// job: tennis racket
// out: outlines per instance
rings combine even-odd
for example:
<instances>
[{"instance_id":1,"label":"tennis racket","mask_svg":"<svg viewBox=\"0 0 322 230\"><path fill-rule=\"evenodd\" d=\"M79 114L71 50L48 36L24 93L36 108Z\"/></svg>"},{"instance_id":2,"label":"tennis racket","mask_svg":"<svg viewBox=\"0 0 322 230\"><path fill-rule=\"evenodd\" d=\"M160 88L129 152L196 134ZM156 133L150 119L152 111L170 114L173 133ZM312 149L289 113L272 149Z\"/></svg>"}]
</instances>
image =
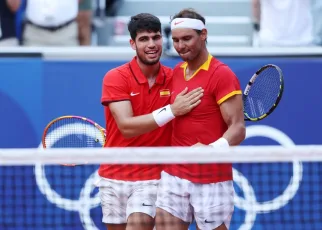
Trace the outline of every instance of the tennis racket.
<instances>
[{"instance_id":1,"label":"tennis racket","mask_svg":"<svg viewBox=\"0 0 322 230\"><path fill-rule=\"evenodd\" d=\"M243 93L244 113L244 121L258 121L264 119L274 111L278 105L282 97L284 89L284 81L283 74L281 70L278 66L272 64L268 64L259 69L251 78L248 83Z\"/></svg>"},{"instance_id":2,"label":"tennis racket","mask_svg":"<svg viewBox=\"0 0 322 230\"><path fill-rule=\"evenodd\" d=\"M43 148L88 148L103 147L105 143L105 129L93 121L85 117L77 116L69 115L71 116L62 116L55 119L48 123L44 130L42 138L42 142ZM75 164L62 164L68 166L75 166Z\"/></svg>"}]
</instances>

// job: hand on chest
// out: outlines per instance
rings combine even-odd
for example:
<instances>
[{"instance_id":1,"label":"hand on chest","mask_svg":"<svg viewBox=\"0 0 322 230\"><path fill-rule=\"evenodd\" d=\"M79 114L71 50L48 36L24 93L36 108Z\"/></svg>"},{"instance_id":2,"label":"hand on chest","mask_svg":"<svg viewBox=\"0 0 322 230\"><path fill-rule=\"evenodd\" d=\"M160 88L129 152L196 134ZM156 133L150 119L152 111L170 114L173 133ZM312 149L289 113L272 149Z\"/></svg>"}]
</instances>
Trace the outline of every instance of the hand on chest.
<instances>
[{"instance_id":1,"label":"hand on chest","mask_svg":"<svg viewBox=\"0 0 322 230\"><path fill-rule=\"evenodd\" d=\"M200 113L198 114L213 112L219 109L219 107L216 101L215 95L213 91L214 90L212 86L210 85L208 80L200 78L193 78L187 81L183 79L183 80L174 79L173 84L173 92L171 95L171 103L173 103L177 95L185 89L185 87L188 87L188 92L189 92L201 86L204 90L203 97L201 98L201 102L197 107L193 109L190 113L191 114Z\"/></svg>"}]
</instances>

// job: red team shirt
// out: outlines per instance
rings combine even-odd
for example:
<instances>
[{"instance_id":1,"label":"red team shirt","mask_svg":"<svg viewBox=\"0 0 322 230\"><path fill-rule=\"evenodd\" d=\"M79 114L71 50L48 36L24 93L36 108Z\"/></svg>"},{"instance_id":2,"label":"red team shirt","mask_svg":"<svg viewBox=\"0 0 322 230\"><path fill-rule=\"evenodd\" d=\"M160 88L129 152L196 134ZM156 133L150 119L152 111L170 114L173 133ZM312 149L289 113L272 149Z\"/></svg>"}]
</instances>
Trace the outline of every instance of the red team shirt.
<instances>
[{"instance_id":1,"label":"red team shirt","mask_svg":"<svg viewBox=\"0 0 322 230\"><path fill-rule=\"evenodd\" d=\"M132 61L110 71L104 76L101 102L105 104L111 102L127 100L131 101L133 112L133 116L138 116L151 113L155 110L170 104L170 97L172 89L172 70L160 64L160 69L154 85L150 89L146 78L141 71L138 65L135 57ZM169 146L171 145L171 138L172 126L171 122L151 132L132 138L124 138L117 126L115 121L108 106L104 106L107 132L105 147L116 147ZM162 168L160 165L112 165L102 164L99 169L99 175L105 178L128 181L133 181L159 179Z\"/></svg>"},{"instance_id":2,"label":"red team shirt","mask_svg":"<svg viewBox=\"0 0 322 230\"><path fill-rule=\"evenodd\" d=\"M172 146L191 146L199 142L207 145L222 137L228 128L222 117L220 110L220 104L232 96L237 94L241 94L240 85L238 79L228 66L209 55L207 60L196 72L190 79L185 80L185 71L188 63L178 64L173 71L173 92L171 100L173 102L176 96L187 86L190 91L200 86L205 90L200 104L188 114L183 116L177 117L173 120ZM170 165L165 168L165 171L170 174L190 181L196 183L211 183L232 180L232 164L180 164L178 165Z\"/></svg>"}]
</instances>

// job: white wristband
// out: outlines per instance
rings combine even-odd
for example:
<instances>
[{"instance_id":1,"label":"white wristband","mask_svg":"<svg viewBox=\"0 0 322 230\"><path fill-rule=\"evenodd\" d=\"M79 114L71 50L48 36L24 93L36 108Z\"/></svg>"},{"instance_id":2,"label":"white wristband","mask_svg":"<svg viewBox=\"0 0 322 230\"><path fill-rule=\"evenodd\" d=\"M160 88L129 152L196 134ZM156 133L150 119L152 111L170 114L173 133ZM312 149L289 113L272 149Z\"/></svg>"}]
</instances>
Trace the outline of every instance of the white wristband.
<instances>
[{"instance_id":1,"label":"white wristband","mask_svg":"<svg viewBox=\"0 0 322 230\"><path fill-rule=\"evenodd\" d=\"M222 137L223 138L220 138L216 141L210 144L208 145L210 145L217 148L218 147L222 148L222 147L226 148L229 147L229 143L226 139Z\"/></svg>"},{"instance_id":2,"label":"white wristband","mask_svg":"<svg viewBox=\"0 0 322 230\"><path fill-rule=\"evenodd\" d=\"M167 123L175 118L175 117L172 112L170 105L170 104L166 106L156 110L152 112L154 119L158 125L160 127L161 127Z\"/></svg>"}]
</instances>

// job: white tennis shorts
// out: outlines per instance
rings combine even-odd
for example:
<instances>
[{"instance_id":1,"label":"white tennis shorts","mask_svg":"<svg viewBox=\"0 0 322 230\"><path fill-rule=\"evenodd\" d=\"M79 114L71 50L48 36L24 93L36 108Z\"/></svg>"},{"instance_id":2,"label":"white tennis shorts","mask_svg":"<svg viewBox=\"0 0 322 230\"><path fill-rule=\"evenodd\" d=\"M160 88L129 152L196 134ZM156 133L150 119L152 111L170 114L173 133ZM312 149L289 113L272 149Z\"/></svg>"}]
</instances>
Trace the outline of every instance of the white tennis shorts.
<instances>
[{"instance_id":1,"label":"white tennis shorts","mask_svg":"<svg viewBox=\"0 0 322 230\"><path fill-rule=\"evenodd\" d=\"M191 223L195 219L198 227L203 230L214 229L224 223L229 230L229 227L234 208L234 194L233 181L229 181L207 184L194 183L184 179L170 175L166 172L162 172L157 197L156 206L168 212L187 223Z\"/></svg>"},{"instance_id":2,"label":"white tennis shorts","mask_svg":"<svg viewBox=\"0 0 322 230\"><path fill-rule=\"evenodd\" d=\"M101 203L103 215L102 222L112 224L121 224L126 223L129 216L133 213L137 212L144 213L154 218L156 213L156 209L155 204L156 201L158 184L159 180L137 181L136 182L126 181L113 180L101 178L96 184L99 188L99 192Z\"/></svg>"}]
</instances>

